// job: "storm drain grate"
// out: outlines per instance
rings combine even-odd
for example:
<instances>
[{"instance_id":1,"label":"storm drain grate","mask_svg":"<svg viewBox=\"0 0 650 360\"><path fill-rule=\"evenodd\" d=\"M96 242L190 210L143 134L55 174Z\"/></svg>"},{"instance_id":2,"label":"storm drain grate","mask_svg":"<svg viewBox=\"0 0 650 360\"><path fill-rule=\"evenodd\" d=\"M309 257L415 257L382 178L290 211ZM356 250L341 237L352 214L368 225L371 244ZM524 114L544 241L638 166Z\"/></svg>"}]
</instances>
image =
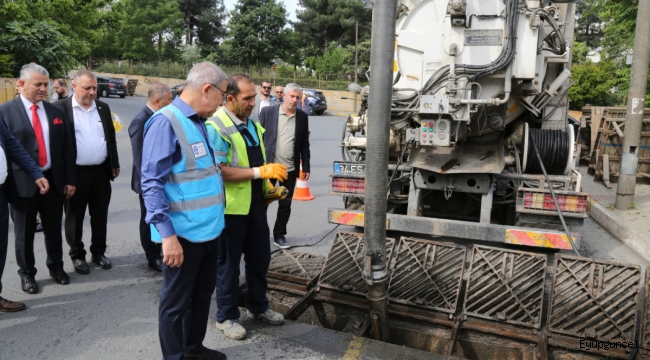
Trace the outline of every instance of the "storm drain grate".
<instances>
[{"instance_id":1,"label":"storm drain grate","mask_svg":"<svg viewBox=\"0 0 650 360\"><path fill-rule=\"evenodd\" d=\"M463 314L471 316L528 327L540 328L547 259L546 255L474 245L473 250L469 276L465 297Z\"/></svg>"},{"instance_id":2,"label":"storm drain grate","mask_svg":"<svg viewBox=\"0 0 650 360\"><path fill-rule=\"evenodd\" d=\"M450 313L455 313L460 292L464 268L465 258L467 251L465 247L414 238L402 237L395 251L395 256L392 274L389 286L388 294L390 301L433 309Z\"/></svg>"},{"instance_id":3,"label":"storm drain grate","mask_svg":"<svg viewBox=\"0 0 650 360\"><path fill-rule=\"evenodd\" d=\"M364 247L364 238L363 234L344 232L338 232L334 240L328 257L320 277L319 286L358 294L365 297L367 292L367 285L363 277L364 261L365 256ZM386 238L386 263L390 264L391 255L395 240L391 238Z\"/></svg>"},{"instance_id":4,"label":"storm drain grate","mask_svg":"<svg viewBox=\"0 0 650 360\"><path fill-rule=\"evenodd\" d=\"M642 326L642 336L641 340L642 342L641 346L646 350L650 350L650 266L647 266L645 272L645 279L644 304L645 306L643 311Z\"/></svg>"},{"instance_id":5,"label":"storm drain grate","mask_svg":"<svg viewBox=\"0 0 650 360\"><path fill-rule=\"evenodd\" d=\"M634 341L638 300L638 287L640 279L640 267L600 260L589 259L572 256L556 254L551 295L548 326L549 331L568 335L605 341Z\"/></svg>"},{"instance_id":6,"label":"storm drain grate","mask_svg":"<svg viewBox=\"0 0 650 360\"><path fill-rule=\"evenodd\" d=\"M324 265L326 258L322 256L288 250L281 250L272 255L270 264L267 276L278 279L290 281L298 283L307 283L313 280L320 272Z\"/></svg>"}]
</instances>

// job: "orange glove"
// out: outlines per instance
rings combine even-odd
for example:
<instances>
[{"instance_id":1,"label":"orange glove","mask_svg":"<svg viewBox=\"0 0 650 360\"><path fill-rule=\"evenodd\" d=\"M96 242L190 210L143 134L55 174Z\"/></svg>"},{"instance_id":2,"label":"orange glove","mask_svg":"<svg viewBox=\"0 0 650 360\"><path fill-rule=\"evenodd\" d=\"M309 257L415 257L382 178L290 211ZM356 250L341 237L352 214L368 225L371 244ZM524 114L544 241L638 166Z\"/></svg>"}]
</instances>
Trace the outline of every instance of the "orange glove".
<instances>
[{"instance_id":1,"label":"orange glove","mask_svg":"<svg viewBox=\"0 0 650 360\"><path fill-rule=\"evenodd\" d=\"M282 182L288 179L287 167L281 164L271 163L272 164L267 164L260 167L259 166L260 176L261 179L276 179Z\"/></svg>"}]
</instances>

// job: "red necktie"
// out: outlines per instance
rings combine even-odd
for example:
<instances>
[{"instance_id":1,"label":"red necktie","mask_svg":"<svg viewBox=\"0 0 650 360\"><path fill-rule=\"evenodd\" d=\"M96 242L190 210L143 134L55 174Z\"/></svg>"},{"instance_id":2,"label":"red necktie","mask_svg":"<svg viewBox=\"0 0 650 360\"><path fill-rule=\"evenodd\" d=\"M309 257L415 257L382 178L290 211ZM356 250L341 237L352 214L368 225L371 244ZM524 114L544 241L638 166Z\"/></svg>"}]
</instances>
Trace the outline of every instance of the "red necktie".
<instances>
[{"instance_id":1,"label":"red necktie","mask_svg":"<svg viewBox=\"0 0 650 360\"><path fill-rule=\"evenodd\" d=\"M39 107L34 103L31 108L32 110L32 119L33 127L35 135L37 141L38 151L38 162L40 167L44 167L47 162L47 152L45 144L43 132L40 119L37 111Z\"/></svg>"}]
</instances>

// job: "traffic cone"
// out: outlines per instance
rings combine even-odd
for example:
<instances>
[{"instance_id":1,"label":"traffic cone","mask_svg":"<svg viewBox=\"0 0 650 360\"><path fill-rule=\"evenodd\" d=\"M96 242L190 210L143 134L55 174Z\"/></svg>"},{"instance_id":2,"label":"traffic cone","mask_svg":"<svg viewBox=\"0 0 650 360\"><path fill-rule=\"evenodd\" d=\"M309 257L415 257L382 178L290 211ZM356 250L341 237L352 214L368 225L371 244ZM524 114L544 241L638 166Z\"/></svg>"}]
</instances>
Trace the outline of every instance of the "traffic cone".
<instances>
[{"instance_id":1,"label":"traffic cone","mask_svg":"<svg viewBox=\"0 0 650 360\"><path fill-rule=\"evenodd\" d=\"M302 168L302 162L300 165L300 170L296 185L294 192L293 200L306 201L316 199L310 192L309 186L307 180L301 180L303 175Z\"/></svg>"}]
</instances>

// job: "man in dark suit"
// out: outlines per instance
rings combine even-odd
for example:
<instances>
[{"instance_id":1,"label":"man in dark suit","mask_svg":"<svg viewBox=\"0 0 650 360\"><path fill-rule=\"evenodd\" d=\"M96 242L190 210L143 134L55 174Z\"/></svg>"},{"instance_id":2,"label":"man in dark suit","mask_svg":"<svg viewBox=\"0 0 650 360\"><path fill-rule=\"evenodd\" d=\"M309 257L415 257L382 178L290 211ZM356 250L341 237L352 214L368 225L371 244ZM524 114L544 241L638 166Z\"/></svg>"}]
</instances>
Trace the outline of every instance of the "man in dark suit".
<instances>
[{"instance_id":1,"label":"man in dark suit","mask_svg":"<svg viewBox=\"0 0 650 360\"><path fill-rule=\"evenodd\" d=\"M301 100L302 90L296 83L289 83L284 90L284 100L282 104L263 108L260 114L260 124L265 128L264 139L266 146L266 157L267 163L279 163L287 166L288 179L280 184L289 190L289 194L285 199L278 202L278 210L275 225L273 230L274 244L282 249L290 247L285 238L287 232L286 228L291 212L291 203L296 182L302 161L302 180L308 180L310 173L310 151L309 138L308 115L297 107Z\"/></svg>"},{"instance_id":2,"label":"man in dark suit","mask_svg":"<svg viewBox=\"0 0 650 360\"><path fill-rule=\"evenodd\" d=\"M47 256L47 265L50 271L50 275L58 284L67 285L70 279L63 269L61 225L64 199L73 195L75 191L74 145L72 136L67 125L67 117L61 109L43 101L48 95L49 75L46 69L36 64L23 65L18 83L22 90L19 97L0 106L0 113L9 131L17 139L41 170L53 189L42 195L30 176L13 163L9 170L16 195L12 205L14 224L16 258L23 291L30 294L38 292L38 286L34 277L36 273L33 245L37 213L40 213L45 234L45 241Z\"/></svg>"},{"instance_id":3,"label":"man in dark suit","mask_svg":"<svg viewBox=\"0 0 650 360\"><path fill-rule=\"evenodd\" d=\"M85 259L86 253L82 239L83 231L83 222L87 207L89 211L92 235L90 248L91 260L104 269L111 269L112 262L105 256L106 246L108 211L112 190L110 182L118 176L120 172L114 125L109 107L106 103L96 100L97 88L97 77L89 70L81 70L74 74L72 85L73 95L67 99L58 101L54 104L62 107L70 120L69 125L74 139L76 154L77 193L65 203L65 232L75 270L78 274L88 274L90 269Z\"/></svg>"},{"instance_id":4,"label":"man in dark suit","mask_svg":"<svg viewBox=\"0 0 650 360\"><path fill-rule=\"evenodd\" d=\"M152 241L150 225L145 222L146 213L146 209L142 195L141 180L141 168L144 126L147 121L155 112L171 103L172 99L171 89L167 85L156 83L151 85L148 94L147 104L134 118L129 126L129 135L131 140L133 163L131 185L133 191L139 194L139 198L141 214L139 228L141 244L144 250L150 268L157 271L162 272L161 244Z\"/></svg>"},{"instance_id":5,"label":"man in dark suit","mask_svg":"<svg viewBox=\"0 0 650 360\"><path fill-rule=\"evenodd\" d=\"M5 264L8 245L8 199L13 201L14 197L13 183L10 179L11 175L8 170L10 165L17 166L34 181L38 188L40 194L45 194L49 189L49 183L44 177L40 169L31 157L21 145L6 128L4 119L0 111L0 279L1 279ZM14 312L26 309L25 304L8 300L0 297L0 312ZM2 291L2 284L0 280L0 294Z\"/></svg>"}]
</instances>

